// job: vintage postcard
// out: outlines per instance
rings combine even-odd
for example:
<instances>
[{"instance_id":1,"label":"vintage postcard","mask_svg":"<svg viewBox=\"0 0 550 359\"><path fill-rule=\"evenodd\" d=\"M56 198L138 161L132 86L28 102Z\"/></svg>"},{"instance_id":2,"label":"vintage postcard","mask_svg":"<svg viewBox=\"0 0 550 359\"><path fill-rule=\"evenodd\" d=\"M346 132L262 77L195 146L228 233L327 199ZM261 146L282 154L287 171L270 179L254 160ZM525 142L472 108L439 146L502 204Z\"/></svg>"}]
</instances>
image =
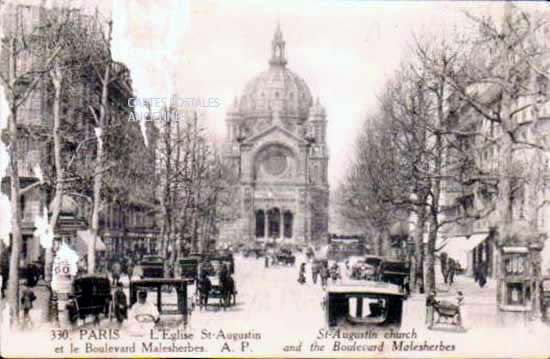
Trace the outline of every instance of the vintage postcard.
<instances>
[{"instance_id":1,"label":"vintage postcard","mask_svg":"<svg viewBox=\"0 0 550 359\"><path fill-rule=\"evenodd\" d=\"M0 353L2 357L229 357L550 358L550 8L547 2L313 1L205 0L0 0L0 284Z\"/></svg>"}]
</instances>

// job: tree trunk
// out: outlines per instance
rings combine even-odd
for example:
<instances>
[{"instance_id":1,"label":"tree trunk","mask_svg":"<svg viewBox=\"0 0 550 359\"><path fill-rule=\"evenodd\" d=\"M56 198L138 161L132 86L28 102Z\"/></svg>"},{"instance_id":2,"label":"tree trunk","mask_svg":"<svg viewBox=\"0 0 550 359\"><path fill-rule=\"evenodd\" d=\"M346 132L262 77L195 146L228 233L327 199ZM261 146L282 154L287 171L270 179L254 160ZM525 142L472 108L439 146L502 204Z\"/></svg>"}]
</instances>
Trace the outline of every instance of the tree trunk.
<instances>
[{"instance_id":1,"label":"tree trunk","mask_svg":"<svg viewBox=\"0 0 550 359\"><path fill-rule=\"evenodd\" d=\"M64 174L61 151L62 143L60 131L61 131L61 115L60 111L61 101L61 91L63 79L63 74L59 64L56 64L50 73L51 80L54 86L53 119L54 158L55 159L56 175L56 182L54 198L52 202L52 215L49 222L50 231L55 234L55 228L61 209L63 194L63 186ZM52 271L53 257L52 248L46 249L45 264L45 277L46 281L50 281L52 277Z\"/></svg>"},{"instance_id":2,"label":"tree trunk","mask_svg":"<svg viewBox=\"0 0 550 359\"><path fill-rule=\"evenodd\" d=\"M424 280L425 284L425 292L428 293L436 289L435 274L435 254L436 232L430 228L426 249L425 258L425 276Z\"/></svg>"},{"instance_id":3,"label":"tree trunk","mask_svg":"<svg viewBox=\"0 0 550 359\"><path fill-rule=\"evenodd\" d=\"M512 222L512 208L511 193L512 189L511 176L511 167L513 163L513 153L512 148L513 144L511 132L513 128L512 118L510 116L510 109L511 105L510 96L505 92L503 92L501 106L502 107L501 114L502 121L501 125L503 130L501 142L501 149L499 158L498 175L498 191L496 207L497 211L497 220L500 225L506 224Z\"/></svg>"},{"instance_id":4,"label":"tree trunk","mask_svg":"<svg viewBox=\"0 0 550 359\"><path fill-rule=\"evenodd\" d=\"M11 214L12 237L9 278L8 287L8 302L10 306L10 314L15 321L18 321L19 305L19 261L22 244L22 236L20 228L21 224L21 213L19 198L19 190L20 184L18 170L18 165L17 116L16 108L12 105L11 112L12 126L10 140L10 192ZM3 319L8 321L8 318Z\"/></svg>"},{"instance_id":5,"label":"tree trunk","mask_svg":"<svg viewBox=\"0 0 550 359\"><path fill-rule=\"evenodd\" d=\"M435 247L437 239L439 227L438 214L439 216L439 206L441 191L441 182L440 178L442 171L442 158L443 154L441 133L436 133L435 146L435 157L434 161L435 171L435 177L432 183L432 200L430 210L430 224L427 251L428 251L427 262L426 285L425 290L430 291L435 290L436 286L435 273ZM439 103L442 107L442 98ZM440 112L440 119L443 116Z\"/></svg>"},{"instance_id":6,"label":"tree trunk","mask_svg":"<svg viewBox=\"0 0 550 359\"><path fill-rule=\"evenodd\" d=\"M414 282L413 286L419 285L418 289L425 288L424 281L424 245L423 241L426 219L426 207L424 203L424 196L421 196L420 205L418 206L417 213L417 221L415 229L414 237L415 251L415 265ZM416 281L420 281L419 283Z\"/></svg>"},{"instance_id":7,"label":"tree trunk","mask_svg":"<svg viewBox=\"0 0 550 359\"><path fill-rule=\"evenodd\" d=\"M108 62L105 68L104 76L102 80L102 90L99 119L96 130L97 142L96 163L94 176L93 195L93 208L91 228L93 236L93 247L88 249L88 273L92 274L95 272L96 264L96 258L97 238L99 234L99 217L101 209L102 198L101 191L102 191L103 175L104 145L103 140L103 131L105 124L105 119L107 114L108 98L108 86L110 79L111 64Z\"/></svg>"}]
</instances>

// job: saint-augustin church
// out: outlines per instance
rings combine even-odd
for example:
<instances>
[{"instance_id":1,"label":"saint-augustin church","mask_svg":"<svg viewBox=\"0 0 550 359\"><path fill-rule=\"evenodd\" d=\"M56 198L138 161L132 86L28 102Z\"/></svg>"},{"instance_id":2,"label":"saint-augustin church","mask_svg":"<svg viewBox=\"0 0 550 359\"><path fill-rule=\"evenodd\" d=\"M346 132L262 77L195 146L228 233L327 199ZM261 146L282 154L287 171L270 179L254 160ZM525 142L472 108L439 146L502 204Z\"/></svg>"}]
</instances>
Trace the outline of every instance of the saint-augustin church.
<instances>
[{"instance_id":1,"label":"saint-augustin church","mask_svg":"<svg viewBox=\"0 0 550 359\"><path fill-rule=\"evenodd\" d=\"M238 219L221 230L222 236L230 240L273 240L299 243L322 240L328 232L329 190L327 171L329 155L326 140L327 123L325 110L318 100L314 101L307 83L287 67L285 41L278 25L271 43L271 56L268 69L254 77L246 85L244 91L227 110L226 119L227 132L223 155L226 165L233 170L238 180L235 205Z\"/></svg>"}]
</instances>

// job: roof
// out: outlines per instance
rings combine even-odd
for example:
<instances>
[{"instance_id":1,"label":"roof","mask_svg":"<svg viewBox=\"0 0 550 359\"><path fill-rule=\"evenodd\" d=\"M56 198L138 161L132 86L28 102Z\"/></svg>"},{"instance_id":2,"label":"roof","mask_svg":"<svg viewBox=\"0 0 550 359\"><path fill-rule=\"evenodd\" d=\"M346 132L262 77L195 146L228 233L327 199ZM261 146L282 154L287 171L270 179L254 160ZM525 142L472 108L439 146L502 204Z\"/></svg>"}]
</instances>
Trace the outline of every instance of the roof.
<instances>
[{"instance_id":1,"label":"roof","mask_svg":"<svg viewBox=\"0 0 550 359\"><path fill-rule=\"evenodd\" d=\"M359 280L355 281L345 282L341 284L334 285L328 286L327 292L332 293L349 293L372 294L395 295L400 296L404 295L401 290L399 286L389 283L376 281Z\"/></svg>"}]
</instances>

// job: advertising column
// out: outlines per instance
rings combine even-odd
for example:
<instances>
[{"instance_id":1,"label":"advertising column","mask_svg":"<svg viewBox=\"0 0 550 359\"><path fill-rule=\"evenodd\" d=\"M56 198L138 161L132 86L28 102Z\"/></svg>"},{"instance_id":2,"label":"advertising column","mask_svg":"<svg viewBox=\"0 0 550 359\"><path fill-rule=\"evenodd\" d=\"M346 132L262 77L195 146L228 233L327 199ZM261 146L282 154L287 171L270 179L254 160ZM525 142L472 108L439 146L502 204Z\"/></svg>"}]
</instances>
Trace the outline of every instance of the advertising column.
<instances>
[{"instance_id":1,"label":"advertising column","mask_svg":"<svg viewBox=\"0 0 550 359\"><path fill-rule=\"evenodd\" d=\"M59 323L61 327L68 327L70 324L69 316L67 310L67 305L69 301L69 295L71 292L73 279L77 272L78 255L67 245L63 243L57 252L53 262L52 271L52 291L57 294L57 306Z\"/></svg>"}]
</instances>

